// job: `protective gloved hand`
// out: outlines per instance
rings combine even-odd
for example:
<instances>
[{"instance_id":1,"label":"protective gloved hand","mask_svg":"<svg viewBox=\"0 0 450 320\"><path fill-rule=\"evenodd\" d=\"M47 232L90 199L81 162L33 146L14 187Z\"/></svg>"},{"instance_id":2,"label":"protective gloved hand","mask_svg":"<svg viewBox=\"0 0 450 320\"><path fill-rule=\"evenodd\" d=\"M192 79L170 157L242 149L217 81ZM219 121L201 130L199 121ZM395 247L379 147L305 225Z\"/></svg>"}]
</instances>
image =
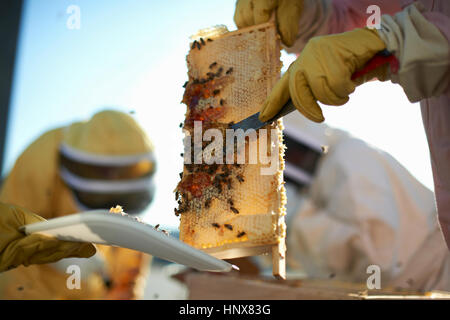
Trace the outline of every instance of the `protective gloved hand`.
<instances>
[{"instance_id":1,"label":"protective gloved hand","mask_svg":"<svg viewBox=\"0 0 450 320\"><path fill-rule=\"evenodd\" d=\"M263 23L268 21L275 10L276 10L276 16L278 31L284 44L289 47L294 44L298 31L300 17L303 11L303 0L238 0L235 9L234 20L238 28L246 27Z\"/></svg>"},{"instance_id":2,"label":"protective gloved hand","mask_svg":"<svg viewBox=\"0 0 450 320\"><path fill-rule=\"evenodd\" d=\"M323 113L317 102L319 101L325 104L338 106L344 104L349 100L349 96L357 86L375 77L383 81L387 79L387 66L381 67L353 82L351 78L352 74L361 68L380 51L385 49L385 44L380 38L375 30L367 29L355 29L351 31L335 35L321 36L310 39L300 55L292 64L274 88L261 109L259 119L264 122L275 116L287 101L291 98L295 106L304 116L313 121L318 122L324 121Z\"/></svg>"},{"instance_id":3,"label":"protective gloved hand","mask_svg":"<svg viewBox=\"0 0 450 320\"><path fill-rule=\"evenodd\" d=\"M86 258L95 254L96 250L92 244L88 243L84 243L61 241L55 238L38 234L26 235L18 230L21 226L46 220L41 217L18 207L11 205L0 203L0 272L8 270L23 264L27 266L31 264L43 264L57 261L67 257L81 257Z\"/></svg>"}]
</instances>

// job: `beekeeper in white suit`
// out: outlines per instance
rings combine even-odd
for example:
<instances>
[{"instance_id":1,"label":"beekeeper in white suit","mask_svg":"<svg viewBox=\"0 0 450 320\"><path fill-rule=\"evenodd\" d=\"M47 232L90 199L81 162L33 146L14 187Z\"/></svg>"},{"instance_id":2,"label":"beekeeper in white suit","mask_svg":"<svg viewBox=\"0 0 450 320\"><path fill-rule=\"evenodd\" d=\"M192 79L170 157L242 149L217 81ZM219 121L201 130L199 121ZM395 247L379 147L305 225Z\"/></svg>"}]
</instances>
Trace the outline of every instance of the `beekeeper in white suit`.
<instances>
[{"instance_id":1,"label":"beekeeper in white suit","mask_svg":"<svg viewBox=\"0 0 450 320\"><path fill-rule=\"evenodd\" d=\"M332 274L336 279L365 283L370 274L366 272L369 265L380 266L382 288L406 288L412 290L450 290L450 256L437 223L433 193L416 180L403 166L387 153L374 148L342 131L309 121L297 112L284 118L287 149L286 158L286 184L288 195L287 215L288 231L288 266L293 270L301 270L311 277L327 278ZM321 152L322 146L327 146L326 154Z\"/></svg>"}]
</instances>

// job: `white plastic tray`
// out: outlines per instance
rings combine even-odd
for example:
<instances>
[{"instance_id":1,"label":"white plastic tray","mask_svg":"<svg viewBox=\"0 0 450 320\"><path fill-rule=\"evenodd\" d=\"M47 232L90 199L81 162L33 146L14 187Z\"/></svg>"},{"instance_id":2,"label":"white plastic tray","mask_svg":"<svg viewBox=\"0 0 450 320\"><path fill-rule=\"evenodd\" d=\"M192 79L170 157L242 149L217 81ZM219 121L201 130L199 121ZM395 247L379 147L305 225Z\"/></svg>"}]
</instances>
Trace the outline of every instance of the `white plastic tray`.
<instances>
[{"instance_id":1,"label":"white plastic tray","mask_svg":"<svg viewBox=\"0 0 450 320\"><path fill-rule=\"evenodd\" d=\"M23 226L22 229L26 234L39 233L54 236L61 240L81 242L90 242L98 244L110 245L127 248L143 252L162 259L185 265L189 267L204 271L223 272L227 272L236 267L190 246L173 237L169 236L147 224L135 220L131 217L110 213L105 210L94 210L52 219L45 221Z\"/></svg>"}]
</instances>

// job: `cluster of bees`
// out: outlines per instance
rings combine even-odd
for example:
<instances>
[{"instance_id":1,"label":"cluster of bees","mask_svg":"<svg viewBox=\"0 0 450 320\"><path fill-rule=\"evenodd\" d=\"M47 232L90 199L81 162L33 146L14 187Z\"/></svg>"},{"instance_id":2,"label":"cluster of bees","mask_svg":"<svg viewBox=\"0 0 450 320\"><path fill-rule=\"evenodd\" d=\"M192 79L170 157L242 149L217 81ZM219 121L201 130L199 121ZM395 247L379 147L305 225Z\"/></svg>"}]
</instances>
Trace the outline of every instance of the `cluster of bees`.
<instances>
[{"instance_id":1,"label":"cluster of bees","mask_svg":"<svg viewBox=\"0 0 450 320\"><path fill-rule=\"evenodd\" d=\"M202 38L200 38L199 41L195 40L192 44L191 48L193 51L196 47L199 50L201 50L201 47L206 45L206 43L204 39ZM213 40L209 38L207 38L206 42L212 42Z\"/></svg>"},{"instance_id":2,"label":"cluster of bees","mask_svg":"<svg viewBox=\"0 0 450 320\"><path fill-rule=\"evenodd\" d=\"M179 190L175 192L175 198L180 208L175 208L175 215L177 216L189 210L200 211L202 208L209 209L213 198L218 197L225 197L229 206L230 211L236 214L239 214L239 210L234 206L234 203L227 192L232 189L233 178L237 180L240 183L244 182L244 178L240 172L242 165L238 164L232 165L240 171L232 173L231 165L227 164L214 164L210 165L204 164L187 164L185 166L190 175L203 174L207 174L210 180L204 185L199 187L204 189L202 195L206 196L204 203L199 205L198 198L193 197L189 192L183 192L181 187L177 189ZM180 178L183 178L183 172L180 173Z\"/></svg>"},{"instance_id":3,"label":"cluster of bees","mask_svg":"<svg viewBox=\"0 0 450 320\"><path fill-rule=\"evenodd\" d=\"M205 78L194 78L192 82L194 84L204 84L214 79L215 78L219 78L223 75L224 69L221 65L219 68L217 62L214 62L210 64L209 69L212 71L207 72ZM233 70L232 66L225 71L225 75L231 75L233 71ZM219 94L220 90L217 89L213 91L213 95L215 96ZM189 81L187 81L183 84L183 88L187 88L186 87L189 83ZM217 68L217 72L213 72L214 68L215 70Z\"/></svg>"},{"instance_id":4,"label":"cluster of bees","mask_svg":"<svg viewBox=\"0 0 450 320\"><path fill-rule=\"evenodd\" d=\"M230 224L224 224L223 226L228 229L228 230L233 231L233 226ZM246 232L242 231L237 234L237 238L240 238L246 234ZM212 223L212 225L214 228L219 229L221 228L220 224L216 223Z\"/></svg>"},{"instance_id":5,"label":"cluster of bees","mask_svg":"<svg viewBox=\"0 0 450 320\"><path fill-rule=\"evenodd\" d=\"M238 215L240 211L236 208L230 192L234 183L244 183L244 178L242 174L243 169L243 165L239 164L185 164L185 174L180 173L180 182L175 193L175 198L179 207L174 209L176 217L188 211L199 213L210 208L214 198L223 199L227 204L231 212ZM183 101L188 105L189 111L188 118L199 111L197 106L199 100L220 95L220 88L228 79L222 76L230 76L233 72L233 67L225 68L216 62L212 62L209 67L205 77L196 78L192 79L192 82L186 81L183 86L186 90ZM230 128L233 123L224 124L215 121L213 113L213 117L207 117L203 122L203 129L211 127L224 130ZM199 41L194 41L191 48L200 50L206 43L213 40L200 38ZM224 106L226 103L224 99L220 99L216 107L211 105L201 112L207 113L215 108ZM228 230L233 231L233 226L227 223L222 226ZM238 238L243 237L246 233L240 230L237 234ZM180 129L184 126L190 127L188 120L184 124L180 122ZM222 227L219 223L213 223L212 227L219 229ZM191 163L194 163L195 155L193 151L191 154ZM203 142L202 149L206 147L209 142ZM191 141L191 150L195 150L192 139ZM187 87L200 84L205 86L197 87ZM191 193L189 188L193 188L196 191ZM223 154L226 155L226 150L224 146ZM186 182L191 185L186 188ZM184 152L180 154L184 158ZM197 192L199 188L202 192Z\"/></svg>"}]
</instances>

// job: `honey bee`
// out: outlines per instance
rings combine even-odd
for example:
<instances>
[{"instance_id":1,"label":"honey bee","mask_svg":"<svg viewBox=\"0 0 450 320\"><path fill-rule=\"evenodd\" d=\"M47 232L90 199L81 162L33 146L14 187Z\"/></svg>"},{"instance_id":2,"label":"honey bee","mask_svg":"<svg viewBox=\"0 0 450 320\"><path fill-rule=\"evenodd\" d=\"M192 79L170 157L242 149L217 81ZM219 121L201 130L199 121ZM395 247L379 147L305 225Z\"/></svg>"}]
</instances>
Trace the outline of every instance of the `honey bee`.
<instances>
[{"instance_id":1,"label":"honey bee","mask_svg":"<svg viewBox=\"0 0 450 320\"><path fill-rule=\"evenodd\" d=\"M215 168L211 166L211 167L208 168L207 173L209 174L213 174L214 173L216 169Z\"/></svg>"},{"instance_id":2,"label":"honey bee","mask_svg":"<svg viewBox=\"0 0 450 320\"><path fill-rule=\"evenodd\" d=\"M233 229L232 225L228 224L224 224L225 227L231 231L233 230Z\"/></svg>"},{"instance_id":3,"label":"honey bee","mask_svg":"<svg viewBox=\"0 0 450 320\"><path fill-rule=\"evenodd\" d=\"M245 235L247 233L243 232L239 232L241 233L238 233L237 237L239 238Z\"/></svg>"},{"instance_id":4,"label":"honey bee","mask_svg":"<svg viewBox=\"0 0 450 320\"><path fill-rule=\"evenodd\" d=\"M231 205L230 209L233 213L238 214L239 214L239 211L235 208L232 206Z\"/></svg>"}]
</instances>

